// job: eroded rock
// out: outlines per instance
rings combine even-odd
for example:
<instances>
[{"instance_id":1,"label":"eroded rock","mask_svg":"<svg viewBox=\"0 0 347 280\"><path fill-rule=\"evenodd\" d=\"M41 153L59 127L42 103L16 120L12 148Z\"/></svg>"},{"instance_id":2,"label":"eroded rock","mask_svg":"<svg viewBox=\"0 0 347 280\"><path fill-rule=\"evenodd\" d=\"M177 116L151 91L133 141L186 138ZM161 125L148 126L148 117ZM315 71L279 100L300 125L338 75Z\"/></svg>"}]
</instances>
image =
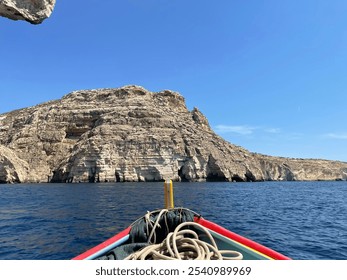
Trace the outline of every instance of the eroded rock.
<instances>
[{"instance_id":1,"label":"eroded rock","mask_svg":"<svg viewBox=\"0 0 347 280\"><path fill-rule=\"evenodd\" d=\"M13 20L24 20L29 22L33 24L38 24L50 16L54 8L56 0L0 0L0 16L6 17Z\"/></svg>"},{"instance_id":2,"label":"eroded rock","mask_svg":"<svg viewBox=\"0 0 347 280\"><path fill-rule=\"evenodd\" d=\"M0 144L0 183L19 183L24 182L28 180L29 171L29 167L27 163L19 158L17 156L14 151L5 147Z\"/></svg>"}]
</instances>

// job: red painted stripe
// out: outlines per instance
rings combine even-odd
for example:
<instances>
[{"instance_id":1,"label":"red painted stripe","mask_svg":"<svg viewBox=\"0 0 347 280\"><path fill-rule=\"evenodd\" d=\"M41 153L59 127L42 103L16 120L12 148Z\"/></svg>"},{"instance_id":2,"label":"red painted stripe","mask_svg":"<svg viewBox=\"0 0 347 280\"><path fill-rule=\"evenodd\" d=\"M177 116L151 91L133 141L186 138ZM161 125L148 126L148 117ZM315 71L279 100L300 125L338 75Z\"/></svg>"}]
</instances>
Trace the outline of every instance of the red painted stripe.
<instances>
[{"instance_id":1,"label":"red painted stripe","mask_svg":"<svg viewBox=\"0 0 347 280\"><path fill-rule=\"evenodd\" d=\"M236 241L257 251L276 260L289 260L291 259L271 249L251 240L239 235L224 228L214 223L209 221L202 218L195 218L195 222L222 235Z\"/></svg>"},{"instance_id":2,"label":"red painted stripe","mask_svg":"<svg viewBox=\"0 0 347 280\"><path fill-rule=\"evenodd\" d=\"M128 228L119 233L103 242L100 244L75 257L71 260L81 260L85 259L95 253L99 251L113 243L129 234L131 227L128 227Z\"/></svg>"}]
</instances>

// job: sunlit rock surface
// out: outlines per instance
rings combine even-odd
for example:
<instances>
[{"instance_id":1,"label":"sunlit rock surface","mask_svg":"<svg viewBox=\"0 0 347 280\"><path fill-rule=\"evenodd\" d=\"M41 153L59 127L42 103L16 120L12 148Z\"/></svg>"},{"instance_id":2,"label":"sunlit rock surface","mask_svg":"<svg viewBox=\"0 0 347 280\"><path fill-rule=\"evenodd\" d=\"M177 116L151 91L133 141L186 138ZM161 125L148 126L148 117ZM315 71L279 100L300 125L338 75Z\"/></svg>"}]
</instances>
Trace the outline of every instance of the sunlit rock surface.
<instances>
[{"instance_id":1,"label":"sunlit rock surface","mask_svg":"<svg viewBox=\"0 0 347 280\"><path fill-rule=\"evenodd\" d=\"M13 20L24 20L34 24L38 24L50 16L54 8L56 0L0 0L0 16L6 17Z\"/></svg>"},{"instance_id":2,"label":"sunlit rock surface","mask_svg":"<svg viewBox=\"0 0 347 280\"><path fill-rule=\"evenodd\" d=\"M346 180L347 170L347 163L323 160L311 160L280 158L251 153L242 147L236 146L224 140L211 129L205 116L195 107L191 112L186 107L184 98L177 92L166 90L159 92L151 92L139 86L127 86L122 88L112 89L80 90L66 95L61 99L0 115L0 182L51 182L160 181L166 179L172 179L178 181L252 181L275 180Z\"/></svg>"}]
</instances>

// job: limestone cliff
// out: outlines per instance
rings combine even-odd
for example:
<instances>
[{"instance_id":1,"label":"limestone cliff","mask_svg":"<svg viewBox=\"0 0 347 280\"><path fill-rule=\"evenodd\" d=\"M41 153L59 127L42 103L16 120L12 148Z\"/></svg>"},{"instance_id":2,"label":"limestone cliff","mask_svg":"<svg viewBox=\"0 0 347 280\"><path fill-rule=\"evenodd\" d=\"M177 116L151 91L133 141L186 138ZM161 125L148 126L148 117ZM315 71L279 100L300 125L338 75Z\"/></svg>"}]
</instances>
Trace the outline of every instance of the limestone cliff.
<instances>
[{"instance_id":1,"label":"limestone cliff","mask_svg":"<svg viewBox=\"0 0 347 280\"><path fill-rule=\"evenodd\" d=\"M50 16L52 12L55 5L56 0L0 0L0 16L6 17L13 20L24 20L29 22L33 24L38 24Z\"/></svg>"},{"instance_id":2,"label":"limestone cliff","mask_svg":"<svg viewBox=\"0 0 347 280\"><path fill-rule=\"evenodd\" d=\"M72 182L121 181L158 181L170 178L179 181L240 181L285 180L324 180L347 179L347 163L319 160L308 160L279 158L255 154L227 142L213 132L205 116L196 107L190 112L186 107L184 99L180 94L167 90L155 93L138 86L128 86L116 89L85 90L73 92L58 100L0 115L0 182Z\"/></svg>"},{"instance_id":3,"label":"limestone cliff","mask_svg":"<svg viewBox=\"0 0 347 280\"><path fill-rule=\"evenodd\" d=\"M24 161L18 158L15 153L11 150L5 147L0 145L0 183L15 183L24 182L28 180L28 176L29 168L28 164Z\"/></svg>"}]
</instances>

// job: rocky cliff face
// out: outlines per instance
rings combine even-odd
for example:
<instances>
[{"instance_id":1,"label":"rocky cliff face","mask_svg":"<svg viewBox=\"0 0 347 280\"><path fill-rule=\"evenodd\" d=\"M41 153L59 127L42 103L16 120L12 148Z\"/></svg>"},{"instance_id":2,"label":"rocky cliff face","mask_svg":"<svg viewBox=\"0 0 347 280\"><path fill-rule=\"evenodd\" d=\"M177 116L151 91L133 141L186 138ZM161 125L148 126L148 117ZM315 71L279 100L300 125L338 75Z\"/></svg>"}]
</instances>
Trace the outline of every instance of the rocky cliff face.
<instances>
[{"instance_id":1,"label":"rocky cliff face","mask_svg":"<svg viewBox=\"0 0 347 280\"><path fill-rule=\"evenodd\" d=\"M69 94L58 100L0 115L0 182L85 182L108 181L158 181L170 178L179 181L246 181L279 180L331 180L347 178L347 163L319 160L303 160L271 157L252 153L240 147L230 144L214 133L204 115L196 108L190 111L186 108L184 99L180 94L167 90L155 93L138 86L128 86L120 88L78 91Z\"/></svg>"},{"instance_id":2,"label":"rocky cliff face","mask_svg":"<svg viewBox=\"0 0 347 280\"><path fill-rule=\"evenodd\" d=\"M29 165L24 161L18 158L15 153L11 150L5 147L0 145L0 183L15 182L24 182L28 180L29 169Z\"/></svg>"},{"instance_id":3,"label":"rocky cliff face","mask_svg":"<svg viewBox=\"0 0 347 280\"><path fill-rule=\"evenodd\" d=\"M34 24L38 24L50 16L53 10L56 0L0 0L0 16L6 17L13 20L24 20Z\"/></svg>"}]
</instances>

